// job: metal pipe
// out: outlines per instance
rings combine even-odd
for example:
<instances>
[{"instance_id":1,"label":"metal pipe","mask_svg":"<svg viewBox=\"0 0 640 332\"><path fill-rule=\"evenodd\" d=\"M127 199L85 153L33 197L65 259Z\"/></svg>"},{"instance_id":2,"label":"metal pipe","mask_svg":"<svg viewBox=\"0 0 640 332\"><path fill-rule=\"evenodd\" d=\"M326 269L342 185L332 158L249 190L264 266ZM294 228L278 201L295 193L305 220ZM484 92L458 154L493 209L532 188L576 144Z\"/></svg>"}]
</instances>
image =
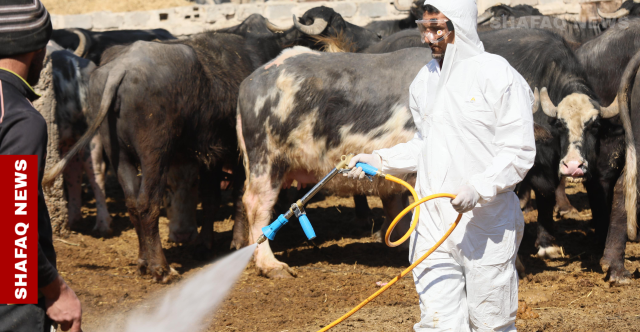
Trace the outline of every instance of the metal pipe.
<instances>
[{"instance_id":1,"label":"metal pipe","mask_svg":"<svg viewBox=\"0 0 640 332\"><path fill-rule=\"evenodd\" d=\"M334 177L338 174L338 170L339 169L335 168L328 174L308 192L297 202L300 207L302 207L307 204L308 201L318 192L319 192L322 187Z\"/></svg>"}]
</instances>

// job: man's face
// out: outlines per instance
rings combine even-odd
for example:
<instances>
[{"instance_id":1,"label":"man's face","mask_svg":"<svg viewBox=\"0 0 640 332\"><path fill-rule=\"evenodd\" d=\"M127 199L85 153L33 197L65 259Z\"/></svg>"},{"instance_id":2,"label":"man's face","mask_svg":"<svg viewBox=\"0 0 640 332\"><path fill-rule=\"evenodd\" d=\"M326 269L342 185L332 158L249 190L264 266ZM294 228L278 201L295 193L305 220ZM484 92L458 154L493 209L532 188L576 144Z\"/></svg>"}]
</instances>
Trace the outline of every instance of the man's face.
<instances>
[{"instance_id":1,"label":"man's face","mask_svg":"<svg viewBox=\"0 0 640 332\"><path fill-rule=\"evenodd\" d=\"M428 43L431 49L433 58L440 60L443 58L448 44L451 43L453 44L455 40L455 32L451 32L448 36L446 36L443 40L436 43L431 43L428 39L426 35L423 36L425 42ZM423 15L423 20L448 20L448 18L441 12L437 14L430 13L425 11ZM425 25L425 29L434 31L439 30L443 30L447 29L446 23L439 23L435 24Z\"/></svg>"},{"instance_id":2,"label":"man's face","mask_svg":"<svg viewBox=\"0 0 640 332\"><path fill-rule=\"evenodd\" d=\"M46 53L46 47L36 52L35 51L29 68L28 76L26 80L31 86L34 86L39 82L40 74L43 68L43 63Z\"/></svg>"}]
</instances>

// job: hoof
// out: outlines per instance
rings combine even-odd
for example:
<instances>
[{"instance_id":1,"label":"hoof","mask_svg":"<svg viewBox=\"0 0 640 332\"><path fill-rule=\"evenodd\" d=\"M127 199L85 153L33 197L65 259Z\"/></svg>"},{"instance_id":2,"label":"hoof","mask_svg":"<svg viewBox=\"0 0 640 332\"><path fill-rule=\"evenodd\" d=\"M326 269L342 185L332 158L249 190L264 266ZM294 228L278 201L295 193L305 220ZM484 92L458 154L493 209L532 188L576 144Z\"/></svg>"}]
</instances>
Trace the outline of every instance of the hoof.
<instances>
[{"instance_id":1,"label":"hoof","mask_svg":"<svg viewBox=\"0 0 640 332\"><path fill-rule=\"evenodd\" d=\"M376 231L378 232L373 233L372 238L375 242L382 243L384 242L384 235L382 231L383 230Z\"/></svg>"},{"instance_id":2,"label":"hoof","mask_svg":"<svg viewBox=\"0 0 640 332\"><path fill-rule=\"evenodd\" d=\"M160 283L167 284L171 282L180 278L179 273L174 269L168 266L157 266L150 268L150 273L153 277L154 281Z\"/></svg>"},{"instance_id":3,"label":"hoof","mask_svg":"<svg viewBox=\"0 0 640 332\"><path fill-rule=\"evenodd\" d=\"M148 272L148 262L144 259L138 259L137 265L138 267L138 274L141 275L146 275Z\"/></svg>"},{"instance_id":4,"label":"hoof","mask_svg":"<svg viewBox=\"0 0 640 332\"><path fill-rule=\"evenodd\" d=\"M621 269L611 269L608 274L608 280L610 284L615 285L627 285L631 283L631 280L632 276L630 272L623 268L619 268Z\"/></svg>"},{"instance_id":5,"label":"hoof","mask_svg":"<svg viewBox=\"0 0 640 332\"><path fill-rule=\"evenodd\" d=\"M541 247L537 253L538 257L545 259L545 258L550 259L564 258L564 251L562 247L554 246L550 246L552 247Z\"/></svg>"},{"instance_id":6,"label":"hoof","mask_svg":"<svg viewBox=\"0 0 640 332\"><path fill-rule=\"evenodd\" d=\"M287 279L294 278L294 276L288 272L283 269L275 269L268 272L267 272L265 276L270 279Z\"/></svg>"},{"instance_id":7,"label":"hoof","mask_svg":"<svg viewBox=\"0 0 640 332\"><path fill-rule=\"evenodd\" d=\"M179 243L186 244L191 243L197 239L198 235L197 229L193 231L181 232L170 232L169 237L169 241L175 243Z\"/></svg>"},{"instance_id":8,"label":"hoof","mask_svg":"<svg viewBox=\"0 0 640 332\"><path fill-rule=\"evenodd\" d=\"M234 250L232 249L238 250L246 246L247 245L244 241L233 239L230 245L230 249Z\"/></svg>"},{"instance_id":9,"label":"hoof","mask_svg":"<svg viewBox=\"0 0 640 332\"><path fill-rule=\"evenodd\" d=\"M561 207L557 206L554 207L554 211L555 215L559 218L574 219L579 217L579 211L574 207L570 205L569 206L565 206Z\"/></svg>"},{"instance_id":10,"label":"hoof","mask_svg":"<svg viewBox=\"0 0 640 332\"><path fill-rule=\"evenodd\" d=\"M279 266L269 269L260 269L260 274L270 279L286 279L290 278L297 277L297 273L286 264L287 263L277 262Z\"/></svg>"},{"instance_id":11,"label":"hoof","mask_svg":"<svg viewBox=\"0 0 640 332\"><path fill-rule=\"evenodd\" d=\"M96 225L97 226L92 229L92 232L96 237L107 238L111 237L113 235L113 231L111 228L107 227L99 227Z\"/></svg>"}]
</instances>

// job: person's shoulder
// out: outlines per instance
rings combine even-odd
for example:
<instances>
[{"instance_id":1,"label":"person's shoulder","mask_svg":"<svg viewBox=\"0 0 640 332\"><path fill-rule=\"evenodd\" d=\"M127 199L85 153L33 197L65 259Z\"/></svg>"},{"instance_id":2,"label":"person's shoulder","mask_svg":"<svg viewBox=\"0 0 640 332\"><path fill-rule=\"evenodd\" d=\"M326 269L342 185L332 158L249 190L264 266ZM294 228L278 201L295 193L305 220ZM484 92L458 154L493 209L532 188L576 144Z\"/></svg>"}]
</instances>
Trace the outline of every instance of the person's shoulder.
<instances>
[{"instance_id":1,"label":"person's shoulder","mask_svg":"<svg viewBox=\"0 0 640 332\"><path fill-rule=\"evenodd\" d=\"M37 131L31 134L36 134L42 129L46 130L46 122L42 114L38 112L31 102L25 98L22 94L12 92L12 86L3 84L3 104L4 114L2 114L2 122L6 124L9 123L14 123L21 122L28 123L29 127Z\"/></svg>"},{"instance_id":2,"label":"person's shoulder","mask_svg":"<svg viewBox=\"0 0 640 332\"><path fill-rule=\"evenodd\" d=\"M476 78L481 82L490 82L498 88L503 88L514 83L521 84L526 82L519 72L504 58L502 56L486 52L473 58L477 63L479 70L477 71Z\"/></svg>"}]
</instances>

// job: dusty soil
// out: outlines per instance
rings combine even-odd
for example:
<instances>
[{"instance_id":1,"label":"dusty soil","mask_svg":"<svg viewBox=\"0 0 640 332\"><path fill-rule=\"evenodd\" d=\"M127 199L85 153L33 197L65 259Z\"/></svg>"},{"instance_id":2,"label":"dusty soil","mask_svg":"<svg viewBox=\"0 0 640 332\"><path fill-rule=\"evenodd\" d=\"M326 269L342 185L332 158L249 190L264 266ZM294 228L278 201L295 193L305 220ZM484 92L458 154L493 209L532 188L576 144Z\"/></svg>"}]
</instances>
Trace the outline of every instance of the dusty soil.
<instances>
[{"instance_id":1,"label":"dusty soil","mask_svg":"<svg viewBox=\"0 0 640 332\"><path fill-rule=\"evenodd\" d=\"M194 3L187 0L101 0L42 0L42 2L50 13L56 15L62 15L81 14L102 11L121 12L138 11L142 11L190 5Z\"/></svg>"},{"instance_id":2,"label":"dusty soil","mask_svg":"<svg viewBox=\"0 0 640 332\"><path fill-rule=\"evenodd\" d=\"M248 266L221 309L212 315L208 331L315 331L339 317L378 289L376 282L389 280L407 266L407 253L388 248L383 244L373 242L371 225L356 225L353 199L326 195L308 206L307 211L318 235L314 243L307 243L300 227L294 221L282 229L273 245L276 257L294 267L298 274L296 279L272 280L257 276L253 266ZM570 201L580 211L570 219L558 220L558 240L564 246L566 257L556 260L542 260L534 256L535 224L536 211L525 214L527 225L520 253L527 270L527 277L520 282L520 308L517 323L519 331L640 331L640 243L629 243L626 252L626 268L636 276L629 286L612 287L603 280L605 276L597 263L603 250L594 245L595 237L589 223L590 216L584 192L573 184L569 184ZM115 235L108 239L95 238L90 231L95 221L95 206L93 200L86 203L83 209L85 219L81 229L55 241L59 270L80 297L84 310L84 331L99 331L134 308L149 305L156 296L172 286L155 283L148 277L136 275L137 237L127 216L122 194L114 178L110 177L107 188L108 202L114 221ZM333 331L408 331L419 318L418 298L411 277L402 280ZM168 262L185 278L201 269L204 264L192 257L191 246L168 243L168 220L163 217L159 226ZM215 225L217 242L215 253L222 256L228 253L232 234L232 210L229 203L223 208ZM381 204L377 197L368 197L375 216L374 231L383 223Z\"/></svg>"}]
</instances>

